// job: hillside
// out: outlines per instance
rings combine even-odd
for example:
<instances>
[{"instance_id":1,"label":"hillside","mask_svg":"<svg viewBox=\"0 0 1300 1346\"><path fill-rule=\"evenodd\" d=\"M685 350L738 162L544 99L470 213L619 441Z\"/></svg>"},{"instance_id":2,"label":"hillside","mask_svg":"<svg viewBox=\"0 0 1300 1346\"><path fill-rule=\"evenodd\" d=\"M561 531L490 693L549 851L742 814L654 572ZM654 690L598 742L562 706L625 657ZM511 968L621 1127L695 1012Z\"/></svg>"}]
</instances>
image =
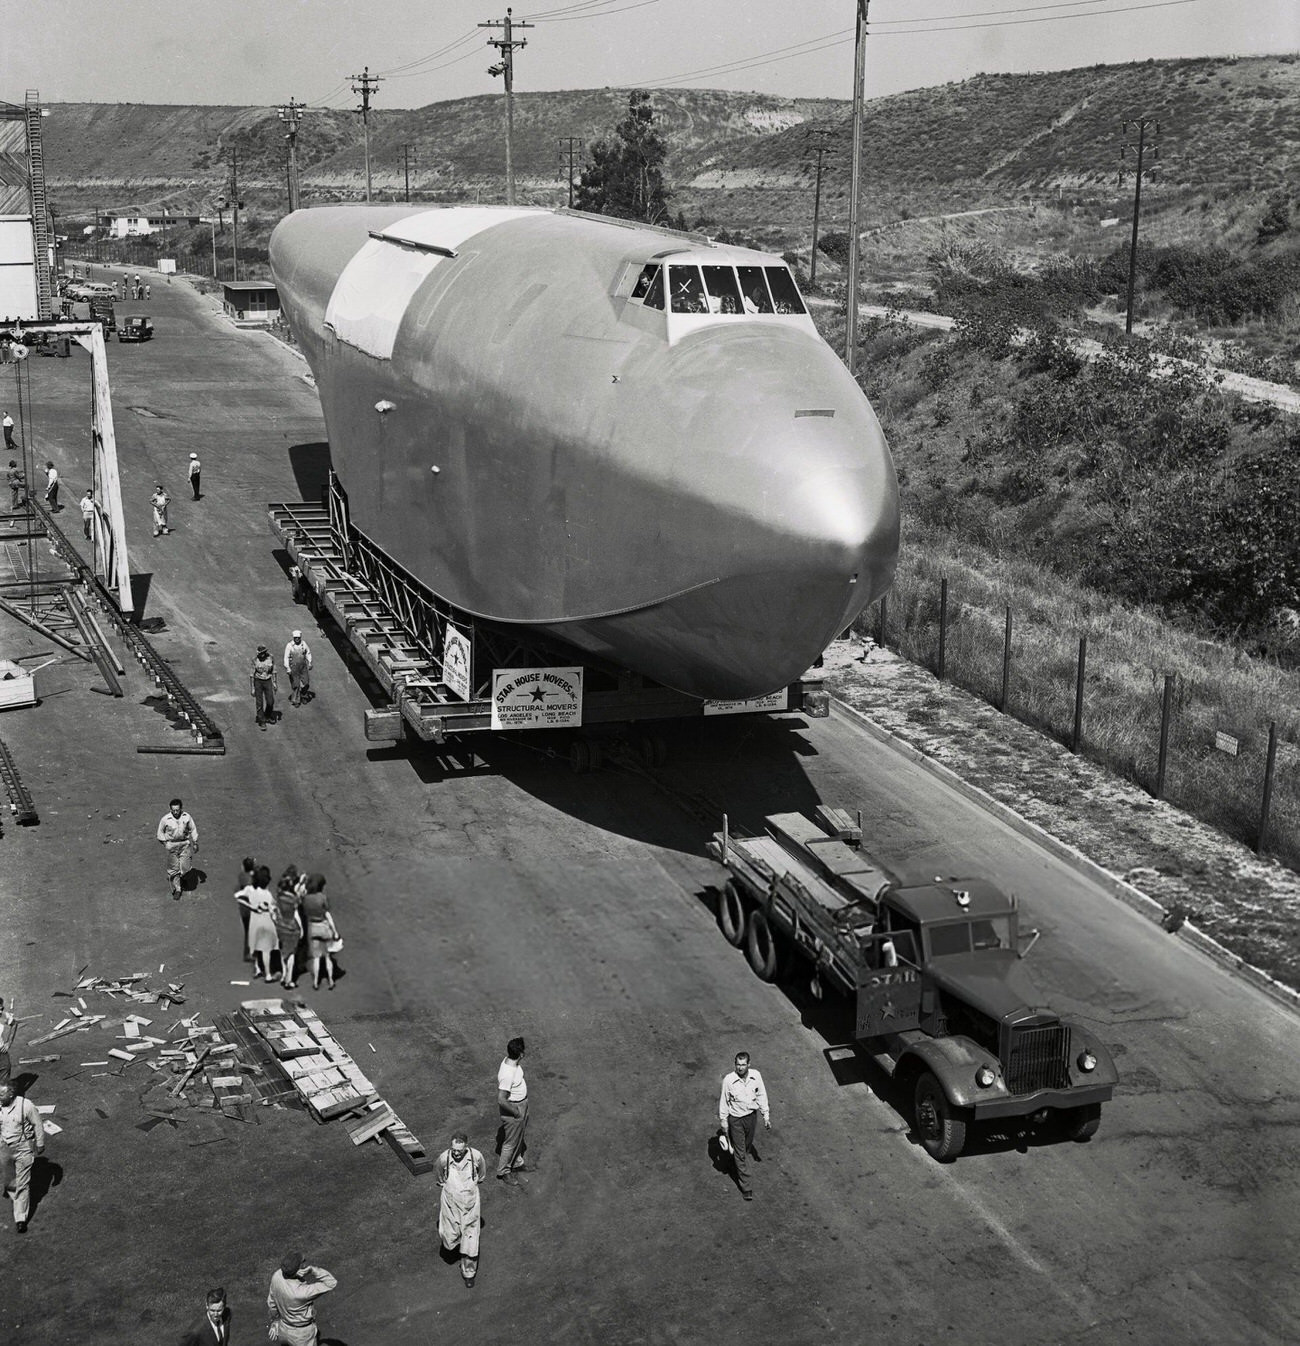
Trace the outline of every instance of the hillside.
<instances>
[{"instance_id":1,"label":"hillside","mask_svg":"<svg viewBox=\"0 0 1300 1346\"><path fill-rule=\"evenodd\" d=\"M1185 59L1024 75L993 75L870 101L866 115L864 166L867 199L882 216L900 199L949 209L1005 201L1008 193L1103 195L1112 190L1119 161L1120 121L1143 113L1161 120L1160 170L1150 185L1154 196L1267 194L1300 180L1300 57ZM272 108L62 104L46 123L46 156L51 186L122 184L216 187L226 176L220 153L233 143L240 151L242 183L278 188L283 179L284 131ZM653 95L670 148L669 175L683 199L758 188L806 193L813 178L806 131L815 122L831 130L834 144L825 164L827 201L843 200L848 180L849 105L845 102L706 90L660 90ZM416 146L415 179L426 188L473 181L486 193L499 191L504 166L502 97L497 92L405 111L372 112L372 163L376 185L392 188L402 183L402 144ZM578 136L587 144L610 133L626 107L627 90L606 88L516 95L516 171L522 182L551 185L559 180L560 137ZM363 167L361 120L351 112L324 111L307 116L298 141L305 183L355 186ZM771 195L767 208L781 215L780 198ZM742 215L752 220L753 201L744 200Z\"/></svg>"}]
</instances>

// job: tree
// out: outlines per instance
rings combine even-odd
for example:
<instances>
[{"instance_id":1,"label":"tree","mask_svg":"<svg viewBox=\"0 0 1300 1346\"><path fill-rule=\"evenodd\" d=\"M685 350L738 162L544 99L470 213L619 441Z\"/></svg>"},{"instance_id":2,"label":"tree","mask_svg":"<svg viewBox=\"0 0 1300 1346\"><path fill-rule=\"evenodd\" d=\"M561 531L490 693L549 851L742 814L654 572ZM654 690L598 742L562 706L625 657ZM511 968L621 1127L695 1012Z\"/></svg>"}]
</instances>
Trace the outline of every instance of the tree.
<instances>
[{"instance_id":1,"label":"tree","mask_svg":"<svg viewBox=\"0 0 1300 1346\"><path fill-rule=\"evenodd\" d=\"M575 206L581 210L651 223L663 223L668 217L668 192L664 185L662 167L667 155L667 146L655 127L655 112L648 93L634 89L629 96L627 116L615 127L615 137L598 141L592 148L590 162L583 171L576 188Z\"/></svg>"}]
</instances>

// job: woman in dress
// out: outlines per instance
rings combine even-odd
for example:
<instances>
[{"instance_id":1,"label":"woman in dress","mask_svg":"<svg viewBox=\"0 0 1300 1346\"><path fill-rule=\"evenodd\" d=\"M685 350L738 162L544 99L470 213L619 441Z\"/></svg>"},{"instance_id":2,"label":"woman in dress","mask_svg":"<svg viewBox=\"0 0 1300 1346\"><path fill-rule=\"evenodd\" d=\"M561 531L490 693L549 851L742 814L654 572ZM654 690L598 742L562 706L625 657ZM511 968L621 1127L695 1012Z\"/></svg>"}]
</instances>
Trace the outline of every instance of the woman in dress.
<instances>
[{"instance_id":1,"label":"woman in dress","mask_svg":"<svg viewBox=\"0 0 1300 1346\"><path fill-rule=\"evenodd\" d=\"M294 977L296 952L298 944L304 933L304 926L299 911L299 897L294 878L287 874L280 879L275 897L274 923L276 927L281 966L281 985L286 989L293 989L297 986Z\"/></svg>"},{"instance_id":2,"label":"woman in dress","mask_svg":"<svg viewBox=\"0 0 1300 1346\"><path fill-rule=\"evenodd\" d=\"M313 976L313 988L318 989L323 970L331 990L335 985L335 970L329 947L339 938L324 891L326 880L321 874L313 874L308 879L306 892L302 899L302 912L306 925Z\"/></svg>"},{"instance_id":3,"label":"woman in dress","mask_svg":"<svg viewBox=\"0 0 1300 1346\"><path fill-rule=\"evenodd\" d=\"M249 909L248 948L253 960L254 975L262 975L267 983L274 981L270 968L270 954L277 947L278 939L274 917L275 903L269 887L271 881L269 868L263 865L256 870L252 883L235 896L238 902Z\"/></svg>"}]
</instances>

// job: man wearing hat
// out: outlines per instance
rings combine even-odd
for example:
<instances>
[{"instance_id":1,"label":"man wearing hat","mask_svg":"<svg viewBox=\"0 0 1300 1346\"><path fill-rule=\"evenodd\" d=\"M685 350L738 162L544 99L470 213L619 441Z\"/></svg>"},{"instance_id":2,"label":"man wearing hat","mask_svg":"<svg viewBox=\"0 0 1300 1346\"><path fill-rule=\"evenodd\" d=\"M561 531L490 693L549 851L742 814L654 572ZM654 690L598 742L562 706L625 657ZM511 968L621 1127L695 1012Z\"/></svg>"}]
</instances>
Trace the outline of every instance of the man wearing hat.
<instances>
[{"instance_id":1,"label":"man wearing hat","mask_svg":"<svg viewBox=\"0 0 1300 1346\"><path fill-rule=\"evenodd\" d=\"M260 644L250 670L250 690L255 700L256 724L264 729L267 722L274 722L274 709L277 671L274 660L267 646Z\"/></svg>"},{"instance_id":2,"label":"man wearing hat","mask_svg":"<svg viewBox=\"0 0 1300 1346\"><path fill-rule=\"evenodd\" d=\"M310 648L304 640L300 630L294 630L290 641L286 644L283 659L291 690L290 705L299 706L304 698L310 700L310 672L312 665L312 656Z\"/></svg>"},{"instance_id":3,"label":"man wearing hat","mask_svg":"<svg viewBox=\"0 0 1300 1346\"><path fill-rule=\"evenodd\" d=\"M201 463L197 453L191 452L189 456L189 462L188 475L193 494L194 501L200 500L200 483Z\"/></svg>"}]
</instances>

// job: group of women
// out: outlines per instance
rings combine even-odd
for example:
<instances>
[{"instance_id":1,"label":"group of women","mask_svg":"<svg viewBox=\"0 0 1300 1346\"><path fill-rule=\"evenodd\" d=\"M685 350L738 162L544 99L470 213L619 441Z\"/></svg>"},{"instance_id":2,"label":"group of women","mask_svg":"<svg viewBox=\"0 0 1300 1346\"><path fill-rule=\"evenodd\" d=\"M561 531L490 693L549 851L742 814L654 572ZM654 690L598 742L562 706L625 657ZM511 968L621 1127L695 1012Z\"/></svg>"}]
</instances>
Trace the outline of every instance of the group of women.
<instances>
[{"instance_id":1,"label":"group of women","mask_svg":"<svg viewBox=\"0 0 1300 1346\"><path fill-rule=\"evenodd\" d=\"M325 894L326 878L319 874L304 876L294 864L288 867L272 891L270 869L250 857L245 857L235 898L241 910L245 934L245 959L253 963L255 973L269 983L277 979L272 970L272 956L278 953L280 985L286 989L295 989L298 954L305 944L305 955L311 964L313 988L318 988L323 975L330 989L335 987L336 968L333 957L343 946Z\"/></svg>"}]
</instances>

